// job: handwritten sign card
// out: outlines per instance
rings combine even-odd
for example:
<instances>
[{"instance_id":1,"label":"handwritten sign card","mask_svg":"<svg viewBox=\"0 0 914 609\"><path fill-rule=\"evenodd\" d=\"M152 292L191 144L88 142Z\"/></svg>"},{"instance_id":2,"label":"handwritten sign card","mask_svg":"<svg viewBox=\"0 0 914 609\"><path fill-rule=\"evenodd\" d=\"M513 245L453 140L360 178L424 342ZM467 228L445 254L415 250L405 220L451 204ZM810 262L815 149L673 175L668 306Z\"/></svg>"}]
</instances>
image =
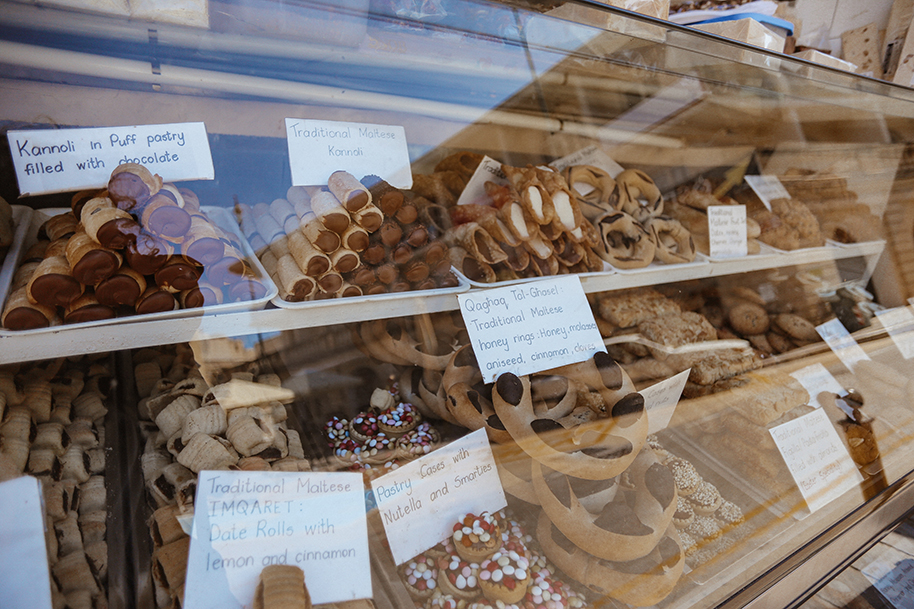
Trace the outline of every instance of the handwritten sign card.
<instances>
[{"instance_id":1,"label":"handwritten sign card","mask_svg":"<svg viewBox=\"0 0 914 609\"><path fill-rule=\"evenodd\" d=\"M786 198L791 198L789 193L777 177L773 175L745 175L745 181L761 200L768 210L771 211L771 201L775 199Z\"/></svg>"},{"instance_id":2,"label":"handwritten sign card","mask_svg":"<svg viewBox=\"0 0 914 609\"><path fill-rule=\"evenodd\" d=\"M491 182L497 185L506 185L510 183L502 168L501 163L485 155L463 190L458 200L458 205L473 204L490 204L490 197L486 191L486 182Z\"/></svg>"},{"instance_id":3,"label":"handwritten sign card","mask_svg":"<svg viewBox=\"0 0 914 609\"><path fill-rule=\"evenodd\" d=\"M51 609L50 577L44 527L44 513L40 483L35 477L23 476L0 484L0 583L0 606L4 609Z\"/></svg>"},{"instance_id":4,"label":"handwritten sign card","mask_svg":"<svg viewBox=\"0 0 914 609\"><path fill-rule=\"evenodd\" d=\"M376 501L395 562L401 564L447 538L452 532L452 525L468 513L495 512L508 505L505 497L485 430L478 430L460 439L372 481Z\"/></svg>"},{"instance_id":5,"label":"handwritten sign card","mask_svg":"<svg viewBox=\"0 0 914 609\"><path fill-rule=\"evenodd\" d=\"M644 399L649 419L649 434L653 434L666 428L670 422L689 376L690 368L671 377L639 391Z\"/></svg>"},{"instance_id":6,"label":"handwritten sign card","mask_svg":"<svg viewBox=\"0 0 914 609\"><path fill-rule=\"evenodd\" d=\"M729 258L746 256L748 252L746 209L744 205L723 205L719 206L709 206L707 210L709 233L709 239L710 257L715 258Z\"/></svg>"},{"instance_id":7,"label":"handwritten sign card","mask_svg":"<svg viewBox=\"0 0 914 609\"><path fill-rule=\"evenodd\" d=\"M610 176L615 177L625 169L612 159L612 158L596 145L592 145L553 161L549 164L557 171L562 171L569 166L586 165L594 166L607 172ZM587 194L592 188L591 186L582 184L570 185L582 194Z\"/></svg>"},{"instance_id":8,"label":"handwritten sign card","mask_svg":"<svg viewBox=\"0 0 914 609\"><path fill-rule=\"evenodd\" d=\"M856 364L860 361L866 361L870 359L848 332L839 319L835 318L816 327L818 333L834 353L849 370L853 371Z\"/></svg>"},{"instance_id":9,"label":"handwritten sign card","mask_svg":"<svg viewBox=\"0 0 914 609\"><path fill-rule=\"evenodd\" d=\"M214 171L211 153L204 122L95 128L81 128L50 130L9 131L7 135L21 195L25 196L105 187L112 171L120 164L135 163L142 165L168 182L184 180L214 179Z\"/></svg>"},{"instance_id":10,"label":"handwritten sign card","mask_svg":"<svg viewBox=\"0 0 914 609\"><path fill-rule=\"evenodd\" d=\"M523 375L586 360L605 347L578 277L565 276L556 278L458 295L460 309L485 382L493 382L500 373L508 372Z\"/></svg>"},{"instance_id":11,"label":"handwritten sign card","mask_svg":"<svg viewBox=\"0 0 914 609\"><path fill-rule=\"evenodd\" d=\"M285 118L286 134L293 185L324 185L332 173L339 170L347 171L358 179L368 175L377 175L397 188L408 189L412 187L412 175L405 131L402 126L303 119Z\"/></svg>"},{"instance_id":12,"label":"handwritten sign card","mask_svg":"<svg viewBox=\"0 0 914 609\"><path fill-rule=\"evenodd\" d=\"M897 308L876 311L875 313L880 322L887 331L898 349L905 359L911 359L914 355L914 316L909 307L895 307Z\"/></svg>"},{"instance_id":13,"label":"handwritten sign card","mask_svg":"<svg viewBox=\"0 0 914 609\"><path fill-rule=\"evenodd\" d=\"M790 375L799 382L808 393L810 397L810 405L817 407L822 407L826 405L818 397L824 392L838 395L842 395L846 392L841 385L821 363L816 363L790 373Z\"/></svg>"},{"instance_id":14,"label":"handwritten sign card","mask_svg":"<svg viewBox=\"0 0 914 609\"><path fill-rule=\"evenodd\" d=\"M887 564L880 560L875 561L863 569L863 574L872 582L874 586L891 604L895 609L914 609L914 559L906 558L891 565Z\"/></svg>"},{"instance_id":15,"label":"handwritten sign card","mask_svg":"<svg viewBox=\"0 0 914 609\"><path fill-rule=\"evenodd\" d=\"M185 606L200 609L250 609L260 573L269 564L297 565L302 569L314 604L345 601L372 596L367 536L367 524L361 474L347 472L325 473L249 472L245 471L206 471L199 474L188 564Z\"/></svg>"},{"instance_id":16,"label":"handwritten sign card","mask_svg":"<svg viewBox=\"0 0 914 609\"><path fill-rule=\"evenodd\" d=\"M824 410L819 408L810 413L769 430L811 512L816 511L849 490L860 484L863 479Z\"/></svg>"}]
</instances>

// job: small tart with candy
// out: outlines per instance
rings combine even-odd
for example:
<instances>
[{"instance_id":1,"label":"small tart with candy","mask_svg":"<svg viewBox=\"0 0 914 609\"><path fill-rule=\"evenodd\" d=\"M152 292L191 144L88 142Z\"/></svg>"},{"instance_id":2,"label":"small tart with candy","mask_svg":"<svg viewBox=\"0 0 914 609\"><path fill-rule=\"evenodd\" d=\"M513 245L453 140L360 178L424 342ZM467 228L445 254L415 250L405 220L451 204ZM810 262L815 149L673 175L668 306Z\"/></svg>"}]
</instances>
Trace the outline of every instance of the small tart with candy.
<instances>
[{"instance_id":1,"label":"small tart with candy","mask_svg":"<svg viewBox=\"0 0 914 609\"><path fill-rule=\"evenodd\" d=\"M479 573L479 586L488 600L499 601L507 604L516 603L523 599L530 581L529 560L514 551L498 551L481 563Z\"/></svg>"},{"instance_id":2,"label":"small tart with candy","mask_svg":"<svg viewBox=\"0 0 914 609\"><path fill-rule=\"evenodd\" d=\"M704 480L694 493L689 494L687 497L697 515L711 515L721 506L723 499L718 490L714 485Z\"/></svg>"},{"instance_id":3,"label":"small tart with candy","mask_svg":"<svg viewBox=\"0 0 914 609\"><path fill-rule=\"evenodd\" d=\"M407 460L412 460L430 453L440 441L440 436L437 431L426 422L423 422L417 427L401 436L397 439L396 446L398 457Z\"/></svg>"},{"instance_id":4,"label":"small tart with candy","mask_svg":"<svg viewBox=\"0 0 914 609\"><path fill-rule=\"evenodd\" d=\"M347 437L339 442L334 448L334 455L339 461L345 465L357 464L359 460L359 455L361 452L361 445L351 438Z\"/></svg>"},{"instance_id":5,"label":"small tart with candy","mask_svg":"<svg viewBox=\"0 0 914 609\"><path fill-rule=\"evenodd\" d=\"M452 538L456 553L465 560L473 562L480 562L500 549L502 544L502 537L500 528L496 517L488 512L482 512L479 516L469 513L459 522L454 525Z\"/></svg>"},{"instance_id":6,"label":"small tart with candy","mask_svg":"<svg viewBox=\"0 0 914 609\"><path fill-rule=\"evenodd\" d=\"M401 566L401 577L408 591L414 599L429 599L438 588L437 578L438 574L437 563L433 558L420 554Z\"/></svg>"},{"instance_id":7,"label":"small tart with candy","mask_svg":"<svg viewBox=\"0 0 914 609\"><path fill-rule=\"evenodd\" d=\"M362 448L360 456L360 460L366 463L373 464L381 464L390 460L396 456L396 440L388 436L382 432L379 432L375 435L370 437L362 443Z\"/></svg>"},{"instance_id":8,"label":"small tart with candy","mask_svg":"<svg viewBox=\"0 0 914 609\"><path fill-rule=\"evenodd\" d=\"M467 561L455 555L440 558L438 564L438 582L443 592L465 601L474 600L481 594L478 584L479 563Z\"/></svg>"},{"instance_id":9,"label":"small tart with candy","mask_svg":"<svg viewBox=\"0 0 914 609\"><path fill-rule=\"evenodd\" d=\"M400 402L394 406L381 412L377 417L378 426L382 432L394 437L398 437L416 428L421 421L421 415L415 406L407 402Z\"/></svg>"},{"instance_id":10,"label":"small tart with candy","mask_svg":"<svg viewBox=\"0 0 914 609\"><path fill-rule=\"evenodd\" d=\"M691 525L695 517L695 512L687 498L681 497L677 497L677 507L673 517L673 524L679 529L683 529Z\"/></svg>"},{"instance_id":11,"label":"small tart with candy","mask_svg":"<svg viewBox=\"0 0 914 609\"><path fill-rule=\"evenodd\" d=\"M350 436L357 441L364 443L370 438L378 434L380 430L376 416L368 413L361 413L352 419L349 430Z\"/></svg>"},{"instance_id":12,"label":"small tart with candy","mask_svg":"<svg viewBox=\"0 0 914 609\"><path fill-rule=\"evenodd\" d=\"M464 602L457 599L452 595L442 591L442 590L439 586L425 604L426 609L458 609L463 606Z\"/></svg>"},{"instance_id":13,"label":"small tart with candy","mask_svg":"<svg viewBox=\"0 0 914 609\"><path fill-rule=\"evenodd\" d=\"M324 424L324 431L327 438L328 444L331 448L336 448L340 443L349 438L349 420L335 416L334 416Z\"/></svg>"},{"instance_id":14,"label":"small tart with candy","mask_svg":"<svg viewBox=\"0 0 914 609\"><path fill-rule=\"evenodd\" d=\"M533 577L533 582L528 587L521 604L525 609L538 609L542 608L557 609L566 609L583 607L585 603L584 599L573 590L562 582L551 575L542 575Z\"/></svg>"}]
</instances>

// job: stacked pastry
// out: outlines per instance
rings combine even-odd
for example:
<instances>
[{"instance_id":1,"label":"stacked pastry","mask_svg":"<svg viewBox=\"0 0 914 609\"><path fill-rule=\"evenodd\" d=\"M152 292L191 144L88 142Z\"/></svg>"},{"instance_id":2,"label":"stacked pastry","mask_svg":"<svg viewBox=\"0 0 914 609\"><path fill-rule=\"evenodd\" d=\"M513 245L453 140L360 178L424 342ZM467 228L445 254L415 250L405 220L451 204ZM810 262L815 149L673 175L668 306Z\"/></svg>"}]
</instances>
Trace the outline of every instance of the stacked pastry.
<instances>
[{"instance_id":1,"label":"stacked pastry","mask_svg":"<svg viewBox=\"0 0 914 609\"><path fill-rule=\"evenodd\" d=\"M0 430L0 481L26 474L39 478L43 490L49 560L52 576L50 583L53 609L106 607L108 550L106 541L107 523L105 433L104 423L110 375L103 361L92 362L85 360L72 362L55 361L42 364L0 368L0 411L6 410Z\"/></svg>"},{"instance_id":2,"label":"stacked pastry","mask_svg":"<svg viewBox=\"0 0 914 609\"><path fill-rule=\"evenodd\" d=\"M150 521L150 530L154 546L152 573L157 607L170 606L182 598L189 540L176 518L192 511L198 471L232 469L287 471L310 471L310 463L305 457L298 432L286 426L287 412L284 404L294 397L291 391L282 388L275 374L236 373L230 381L210 388L200 376L189 347L179 347L176 353L149 349L140 351L134 357L136 386L141 399L137 406L145 441L141 467L151 505L155 511Z\"/></svg>"},{"instance_id":3,"label":"stacked pastry","mask_svg":"<svg viewBox=\"0 0 914 609\"><path fill-rule=\"evenodd\" d=\"M684 186L677 189L675 198L667 202L666 209L668 214L677 220L690 231L694 238L698 251L710 256L709 230L707 211L708 207L722 205L736 205L736 201L728 197L717 198L711 192L711 183L706 180L701 180L691 186ZM762 230L758 222L752 216L747 216L747 254L752 255L759 253Z\"/></svg>"},{"instance_id":4,"label":"stacked pastry","mask_svg":"<svg viewBox=\"0 0 914 609\"><path fill-rule=\"evenodd\" d=\"M50 218L39 229L37 242L26 253L12 283L10 295L1 317L4 328L21 330L106 319L121 315L153 313L261 298L268 291L246 258L241 244L235 236L221 229L200 209L199 200L191 191L163 183L160 177L137 164L122 164L113 171L106 190L76 193L72 198L70 211Z\"/></svg>"},{"instance_id":5,"label":"stacked pastry","mask_svg":"<svg viewBox=\"0 0 914 609\"><path fill-rule=\"evenodd\" d=\"M826 238L842 243L855 243L880 239L882 234L882 223L879 217L873 214L869 206L859 202L857 193L849 190L846 179L835 175L818 173L807 170L793 169L780 176L780 180L792 197L804 203L818 220L822 233Z\"/></svg>"},{"instance_id":6,"label":"stacked pastry","mask_svg":"<svg viewBox=\"0 0 914 609\"><path fill-rule=\"evenodd\" d=\"M367 176L360 182L345 170L332 173L326 187L289 187L286 199L276 199L271 204L259 203L252 208L242 204L235 206L241 226L268 272L274 277L284 300L291 302L453 286L456 282L447 260L447 249L418 219L418 209L405 201L404 194L376 176Z\"/></svg>"}]
</instances>

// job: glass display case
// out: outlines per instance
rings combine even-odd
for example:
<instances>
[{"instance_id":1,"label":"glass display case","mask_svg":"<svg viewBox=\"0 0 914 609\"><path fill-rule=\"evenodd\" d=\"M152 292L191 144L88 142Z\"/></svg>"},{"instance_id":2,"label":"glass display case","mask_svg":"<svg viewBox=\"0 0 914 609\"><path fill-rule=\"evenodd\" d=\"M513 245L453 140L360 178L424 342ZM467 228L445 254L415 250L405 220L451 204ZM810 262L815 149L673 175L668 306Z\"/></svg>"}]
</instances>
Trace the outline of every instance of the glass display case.
<instances>
[{"instance_id":1,"label":"glass display case","mask_svg":"<svg viewBox=\"0 0 914 609\"><path fill-rule=\"evenodd\" d=\"M914 505L910 435L914 429L914 340L910 149L914 138L913 91L593 2L167 0L0 2L0 121L7 141L0 162L2 273L0 477L36 476L44 494L52 607L250 606L255 594L270 608L271 563L300 566L314 604L389 607L797 607L888 532ZM283 479L297 491L286 518L275 511Z\"/></svg>"}]
</instances>

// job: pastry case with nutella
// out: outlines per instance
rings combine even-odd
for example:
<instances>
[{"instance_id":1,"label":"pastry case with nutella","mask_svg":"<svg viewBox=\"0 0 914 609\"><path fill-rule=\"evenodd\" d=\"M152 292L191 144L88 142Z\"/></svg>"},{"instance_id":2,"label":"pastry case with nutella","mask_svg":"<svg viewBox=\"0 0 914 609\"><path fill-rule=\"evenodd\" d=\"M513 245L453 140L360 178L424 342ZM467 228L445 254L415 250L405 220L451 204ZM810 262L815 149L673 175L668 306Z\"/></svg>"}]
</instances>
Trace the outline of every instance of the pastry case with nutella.
<instances>
[{"instance_id":1,"label":"pastry case with nutella","mask_svg":"<svg viewBox=\"0 0 914 609\"><path fill-rule=\"evenodd\" d=\"M218 606L236 606L447 607L724 607L796 605L914 504L912 344L914 273L911 90L590 1L210 0L114 3L0 3L0 121L5 137L0 164L0 475L30 475L41 482L52 607L178 607L199 604L204 590ZM278 504L272 493L314 494ZM258 512L238 507L245 492Z\"/></svg>"}]
</instances>

